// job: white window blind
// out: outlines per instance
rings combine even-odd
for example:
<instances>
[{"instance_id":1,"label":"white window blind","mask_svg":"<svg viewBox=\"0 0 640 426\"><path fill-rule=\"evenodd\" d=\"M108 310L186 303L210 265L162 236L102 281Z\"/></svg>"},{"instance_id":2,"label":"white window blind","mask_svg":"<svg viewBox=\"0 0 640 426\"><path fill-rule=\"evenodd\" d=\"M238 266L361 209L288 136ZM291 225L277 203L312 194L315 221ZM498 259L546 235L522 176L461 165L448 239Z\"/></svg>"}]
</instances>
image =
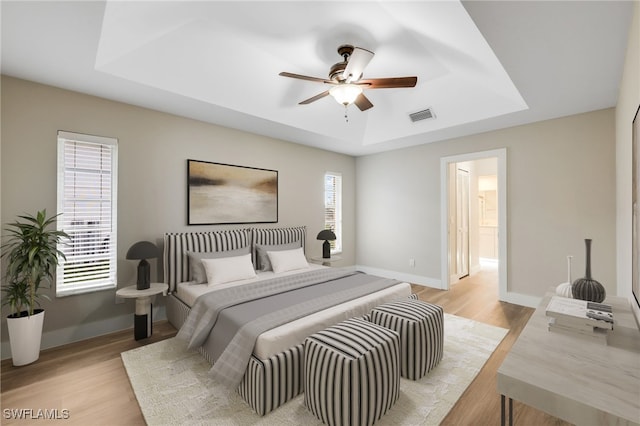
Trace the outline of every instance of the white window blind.
<instances>
[{"instance_id":1,"label":"white window blind","mask_svg":"<svg viewBox=\"0 0 640 426\"><path fill-rule=\"evenodd\" d=\"M336 240L331 242L331 253L337 253L342 251L342 177L340 173L328 172L325 175L325 229L330 229L336 234Z\"/></svg>"},{"instance_id":2,"label":"white window blind","mask_svg":"<svg viewBox=\"0 0 640 426\"><path fill-rule=\"evenodd\" d=\"M58 136L58 221L58 229L66 232L71 238L60 244L59 249L66 255L66 260L62 260L57 268L56 295L63 296L100 290L116 288L117 258L117 139L72 133L59 131Z\"/></svg>"}]
</instances>

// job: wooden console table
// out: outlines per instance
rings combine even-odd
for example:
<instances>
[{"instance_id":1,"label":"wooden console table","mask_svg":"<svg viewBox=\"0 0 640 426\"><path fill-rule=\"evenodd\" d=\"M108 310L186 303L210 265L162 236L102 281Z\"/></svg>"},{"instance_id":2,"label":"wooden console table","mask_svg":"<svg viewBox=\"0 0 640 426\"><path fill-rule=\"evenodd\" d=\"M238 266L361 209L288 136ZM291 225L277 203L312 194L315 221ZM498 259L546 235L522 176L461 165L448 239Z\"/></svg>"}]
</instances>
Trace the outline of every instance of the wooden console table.
<instances>
[{"instance_id":1,"label":"wooden console table","mask_svg":"<svg viewBox=\"0 0 640 426\"><path fill-rule=\"evenodd\" d=\"M604 301L613 307L615 326L609 337L609 344L605 345L582 338L548 331L548 321L544 311L554 292L548 291L497 372L497 387L502 399L501 425L505 424L506 416L511 426L513 419L512 400L516 400L577 425L640 425L640 334L627 300L620 297L609 297ZM508 398L508 407L504 406Z\"/></svg>"}]
</instances>

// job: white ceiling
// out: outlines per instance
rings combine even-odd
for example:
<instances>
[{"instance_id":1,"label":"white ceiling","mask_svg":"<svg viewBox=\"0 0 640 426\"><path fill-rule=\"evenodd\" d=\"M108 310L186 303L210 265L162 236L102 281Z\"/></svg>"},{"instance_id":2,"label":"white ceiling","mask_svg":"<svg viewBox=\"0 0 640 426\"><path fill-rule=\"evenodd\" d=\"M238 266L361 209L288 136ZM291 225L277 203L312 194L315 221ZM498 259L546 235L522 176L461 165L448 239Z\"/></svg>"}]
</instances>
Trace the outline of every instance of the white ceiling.
<instances>
[{"instance_id":1,"label":"white ceiling","mask_svg":"<svg viewBox=\"0 0 640 426\"><path fill-rule=\"evenodd\" d=\"M47 84L350 155L362 155L615 106L617 99L633 2L611 1L522 2L392 1L257 2L221 1L172 2L164 1L20 2L2 1L2 73ZM366 69L364 78L418 76L416 88L366 90L375 108L362 112L352 105L346 110L329 96L306 106L297 103L327 89L323 84L277 76L282 71L326 78L331 65L342 60L335 49L346 42L376 52ZM437 118L413 123L407 115L431 107Z\"/></svg>"}]
</instances>

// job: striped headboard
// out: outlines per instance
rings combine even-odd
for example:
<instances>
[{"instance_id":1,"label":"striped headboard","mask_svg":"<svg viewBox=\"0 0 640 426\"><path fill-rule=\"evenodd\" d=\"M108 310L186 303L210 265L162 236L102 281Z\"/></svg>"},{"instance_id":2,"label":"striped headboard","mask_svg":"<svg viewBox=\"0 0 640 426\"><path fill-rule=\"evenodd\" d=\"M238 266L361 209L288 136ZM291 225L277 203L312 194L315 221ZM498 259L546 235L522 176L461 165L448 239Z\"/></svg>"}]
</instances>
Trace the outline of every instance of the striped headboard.
<instances>
[{"instance_id":1,"label":"striped headboard","mask_svg":"<svg viewBox=\"0 0 640 426\"><path fill-rule=\"evenodd\" d=\"M256 244L267 245L287 244L297 241L301 241L301 246L305 252L306 234L306 226L301 226L299 227L277 228L255 228L251 229L252 239L252 257L254 261L254 267L256 267L255 263L257 258L256 248Z\"/></svg>"},{"instance_id":2,"label":"striped headboard","mask_svg":"<svg viewBox=\"0 0 640 426\"><path fill-rule=\"evenodd\" d=\"M289 243L300 240L304 251L306 239L306 226L277 228L250 228L205 232L169 233L164 234L164 250L163 261L164 281L169 284L169 292L175 291L178 283L191 280L187 251L198 252L210 252L231 250L251 246L252 257L255 265L256 253L255 244L265 244L269 245Z\"/></svg>"},{"instance_id":3,"label":"striped headboard","mask_svg":"<svg viewBox=\"0 0 640 426\"><path fill-rule=\"evenodd\" d=\"M164 271L165 282L169 284L169 291L175 291L177 283L183 282L191 280L187 251L198 252L210 252L231 250L249 246L251 243L251 233L249 228L245 229L205 232L181 233L167 233L164 237L164 263L163 267Z\"/></svg>"}]
</instances>

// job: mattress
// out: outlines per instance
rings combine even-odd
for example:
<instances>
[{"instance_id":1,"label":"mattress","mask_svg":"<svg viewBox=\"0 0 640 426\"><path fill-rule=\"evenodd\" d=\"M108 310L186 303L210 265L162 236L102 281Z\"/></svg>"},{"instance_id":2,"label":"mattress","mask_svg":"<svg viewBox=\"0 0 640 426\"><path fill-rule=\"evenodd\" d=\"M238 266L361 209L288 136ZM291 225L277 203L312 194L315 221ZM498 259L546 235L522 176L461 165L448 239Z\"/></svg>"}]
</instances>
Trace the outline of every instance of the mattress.
<instances>
[{"instance_id":1,"label":"mattress","mask_svg":"<svg viewBox=\"0 0 640 426\"><path fill-rule=\"evenodd\" d=\"M258 359L266 359L303 342L306 337L314 333L346 319L366 314L376 306L389 301L409 296L411 292L410 283L400 283L391 287L310 315L275 328L260 335L257 340L253 353ZM278 276L285 276L326 267L320 265L310 264L309 268L277 274L272 271L260 272L256 278L229 283L214 287L210 287L205 284L196 284L188 282L178 284L178 296L185 303L192 306L200 295L223 288L231 287L268 279Z\"/></svg>"}]
</instances>

